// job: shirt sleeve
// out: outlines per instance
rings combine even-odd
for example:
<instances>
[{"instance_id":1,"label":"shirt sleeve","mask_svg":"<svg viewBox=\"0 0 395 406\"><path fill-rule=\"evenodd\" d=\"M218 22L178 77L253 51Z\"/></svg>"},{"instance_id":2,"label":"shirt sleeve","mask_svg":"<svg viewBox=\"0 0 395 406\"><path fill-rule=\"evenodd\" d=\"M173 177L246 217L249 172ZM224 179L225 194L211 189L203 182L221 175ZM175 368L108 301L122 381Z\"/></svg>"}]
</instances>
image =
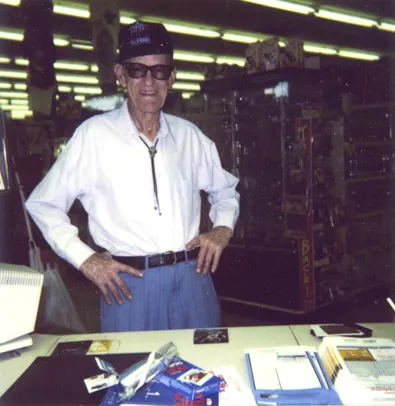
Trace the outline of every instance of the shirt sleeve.
<instances>
[{"instance_id":1,"label":"shirt sleeve","mask_svg":"<svg viewBox=\"0 0 395 406\"><path fill-rule=\"evenodd\" d=\"M198 168L199 174L199 188L208 193L208 200L211 206L209 215L214 227L221 226L226 226L234 230L239 214L239 204L240 196L236 189L239 179L223 169L217 149L214 143L208 139L203 144Z\"/></svg>"},{"instance_id":2,"label":"shirt sleeve","mask_svg":"<svg viewBox=\"0 0 395 406\"><path fill-rule=\"evenodd\" d=\"M26 202L26 208L37 225L48 243L57 254L78 269L88 257L95 252L78 237L78 228L72 225L67 214L76 198L81 199L88 188L89 180L88 174L89 162L89 155L86 146L86 130L82 125L77 130L46 176L33 191Z\"/></svg>"}]
</instances>

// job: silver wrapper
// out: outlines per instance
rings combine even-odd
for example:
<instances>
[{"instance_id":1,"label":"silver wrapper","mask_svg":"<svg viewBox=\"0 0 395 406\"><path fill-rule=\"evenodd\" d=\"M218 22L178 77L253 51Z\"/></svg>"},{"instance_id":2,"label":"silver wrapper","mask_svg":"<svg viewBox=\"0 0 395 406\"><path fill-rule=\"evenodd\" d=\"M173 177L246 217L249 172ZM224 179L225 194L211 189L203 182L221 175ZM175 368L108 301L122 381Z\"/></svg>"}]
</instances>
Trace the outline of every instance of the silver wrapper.
<instances>
[{"instance_id":1,"label":"silver wrapper","mask_svg":"<svg viewBox=\"0 0 395 406\"><path fill-rule=\"evenodd\" d=\"M177 352L177 348L172 341L162 346L157 352L152 352L149 356L122 372L119 377L120 389L121 387L120 396L121 401L126 401L133 397L139 388L141 388L144 384L150 382L159 373L165 371Z\"/></svg>"}]
</instances>

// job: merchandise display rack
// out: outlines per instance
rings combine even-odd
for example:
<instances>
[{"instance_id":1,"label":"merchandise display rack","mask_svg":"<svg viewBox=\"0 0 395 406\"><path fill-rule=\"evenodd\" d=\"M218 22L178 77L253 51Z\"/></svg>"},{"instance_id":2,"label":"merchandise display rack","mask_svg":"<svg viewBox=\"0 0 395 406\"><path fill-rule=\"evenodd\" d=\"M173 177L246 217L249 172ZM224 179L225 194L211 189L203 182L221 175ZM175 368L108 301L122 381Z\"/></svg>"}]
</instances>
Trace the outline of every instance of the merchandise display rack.
<instances>
[{"instance_id":1,"label":"merchandise display rack","mask_svg":"<svg viewBox=\"0 0 395 406\"><path fill-rule=\"evenodd\" d=\"M319 70L286 68L273 71L202 82L201 88L205 103L205 112L184 115L216 142L224 168L240 178L241 212L231 245L225 252L221 261L221 268L215 278L216 286L222 299L248 305L295 313L310 313L321 307L347 299L360 292L389 284L391 228L395 217L390 207L390 196L395 176L395 156L393 152L390 106L382 106L376 109L355 108L348 114L344 114L340 105L329 104L326 100L333 100L330 84ZM386 120L370 120L366 111L374 111ZM365 131L366 135L362 136L361 128L370 129Z\"/></svg>"}]
</instances>

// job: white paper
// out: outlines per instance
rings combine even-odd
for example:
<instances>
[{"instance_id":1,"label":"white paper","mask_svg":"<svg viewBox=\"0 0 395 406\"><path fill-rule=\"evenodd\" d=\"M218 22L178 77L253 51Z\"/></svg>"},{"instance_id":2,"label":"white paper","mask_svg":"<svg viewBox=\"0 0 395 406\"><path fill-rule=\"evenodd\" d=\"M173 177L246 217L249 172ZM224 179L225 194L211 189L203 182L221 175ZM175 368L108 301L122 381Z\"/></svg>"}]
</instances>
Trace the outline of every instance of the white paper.
<instances>
[{"instance_id":1,"label":"white paper","mask_svg":"<svg viewBox=\"0 0 395 406\"><path fill-rule=\"evenodd\" d=\"M212 370L215 375L220 377L224 379L226 383L224 391L219 394L219 406L241 406L256 405L256 403L252 392L249 386L245 385L235 367L231 366L224 367Z\"/></svg>"},{"instance_id":2,"label":"white paper","mask_svg":"<svg viewBox=\"0 0 395 406\"><path fill-rule=\"evenodd\" d=\"M257 389L278 391L276 390L296 390L322 388L321 383L306 352L313 349L305 347L280 347L269 349L256 349L248 351L254 381L256 390Z\"/></svg>"}]
</instances>

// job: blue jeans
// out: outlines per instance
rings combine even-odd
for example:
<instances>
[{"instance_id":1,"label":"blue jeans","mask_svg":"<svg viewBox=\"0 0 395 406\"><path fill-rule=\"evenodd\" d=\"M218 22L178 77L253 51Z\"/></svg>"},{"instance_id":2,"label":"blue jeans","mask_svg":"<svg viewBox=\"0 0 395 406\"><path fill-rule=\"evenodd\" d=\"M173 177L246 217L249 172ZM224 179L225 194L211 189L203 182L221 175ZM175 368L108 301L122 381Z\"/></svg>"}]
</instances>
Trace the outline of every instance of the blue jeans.
<instances>
[{"instance_id":1,"label":"blue jeans","mask_svg":"<svg viewBox=\"0 0 395 406\"><path fill-rule=\"evenodd\" d=\"M114 300L110 306L101 299L101 332L143 331L148 330L188 329L200 328L220 327L220 312L218 298L210 274L202 275L196 273L196 260L189 260L172 266L145 269L143 278L137 278L127 274L120 274L132 293L133 299L130 301L123 297L123 302L120 306Z\"/></svg>"}]
</instances>

